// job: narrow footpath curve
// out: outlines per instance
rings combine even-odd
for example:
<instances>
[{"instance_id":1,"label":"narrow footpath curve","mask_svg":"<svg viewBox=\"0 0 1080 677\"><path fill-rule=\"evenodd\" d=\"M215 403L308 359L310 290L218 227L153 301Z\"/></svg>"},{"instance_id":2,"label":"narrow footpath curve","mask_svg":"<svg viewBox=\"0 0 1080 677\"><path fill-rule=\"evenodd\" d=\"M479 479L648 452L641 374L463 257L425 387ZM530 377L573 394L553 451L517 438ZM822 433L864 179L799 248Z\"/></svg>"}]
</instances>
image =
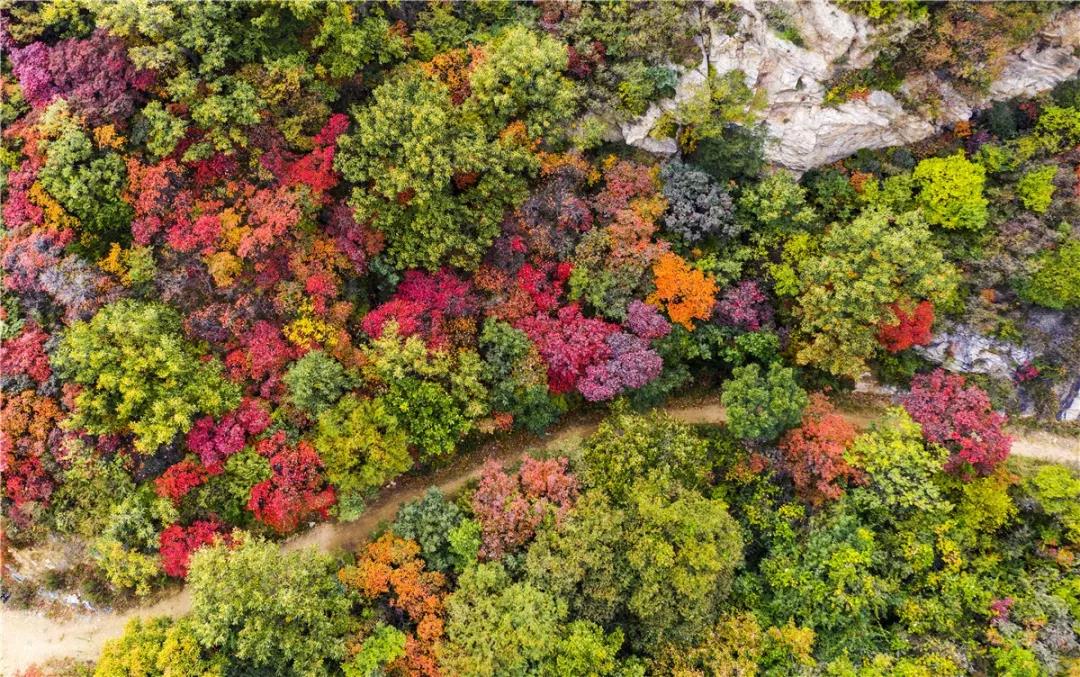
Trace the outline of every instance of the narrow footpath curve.
<instances>
[{"instance_id":1,"label":"narrow footpath curve","mask_svg":"<svg viewBox=\"0 0 1080 677\"><path fill-rule=\"evenodd\" d=\"M447 495L456 492L478 477L485 462L492 457L506 463L517 459L529 452L539 453L570 449L596 429L601 416L596 414L571 423L543 437L517 434L494 440L448 466L429 475L407 478L384 489L359 519L348 523L323 523L284 542L285 551L313 547L326 551L354 548L364 542L381 524L391 522L400 506L421 496L429 486L439 486ZM120 635L129 620L163 615L178 616L190 610L191 598L186 588L149 606L118 612L84 614L69 620L55 620L38 613L4 609L0 615L0 675L12 675L32 664L58 658L92 660L98 656L105 641ZM1014 431L1013 455L1080 466L1080 440L1043 432ZM691 424L717 424L725 421L725 411L713 396L706 401L681 401L663 408L673 417ZM873 408L845 412L845 416L861 429L874 419Z\"/></svg>"}]
</instances>

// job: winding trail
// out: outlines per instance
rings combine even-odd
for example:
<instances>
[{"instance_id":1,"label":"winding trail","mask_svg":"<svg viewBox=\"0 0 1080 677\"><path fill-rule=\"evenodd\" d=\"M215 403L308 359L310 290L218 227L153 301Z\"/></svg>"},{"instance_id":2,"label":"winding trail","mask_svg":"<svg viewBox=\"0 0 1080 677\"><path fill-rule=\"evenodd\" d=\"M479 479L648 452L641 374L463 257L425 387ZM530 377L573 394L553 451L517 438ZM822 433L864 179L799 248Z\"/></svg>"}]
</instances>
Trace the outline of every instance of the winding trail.
<instances>
[{"instance_id":1,"label":"winding trail","mask_svg":"<svg viewBox=\"0 0 1080 677\"><path fill-rule=\"evenodd\" d=\"M429 486L439 486L447 495L456 492L478 477L485 462L493 458L505 463L515 460L529 452L540 454L571 448L596 429L602 414L578 417L550 434L540 437L523 433L510 434L490 441L471 453L463 455L448 466L426 475L406 478L383 489L359 519L348 523L323 522L283 543L285 551L313 547L326 551L354 549L366 540L381 524L391 522L400 506L422 495ZM0 616L0 674L13 675L32 664L59 658L91 660L98 656L105 641L120 635L129 619L166 615L179 616L191 608L191 595L185 587L147 606L123 611L82 614L68 620L56 620L32 611L2 609ZM1080 466L1080 440L1041 431L1013 431L1012 455ZM725 413L716 396L705 398L683 399L665 406L664 410L675 418L691 424L718 424L725 420ZM880 407L869 406L845 411L843 415L860 428L865 428L874 418Z\"/></svg>"}]
</instances>

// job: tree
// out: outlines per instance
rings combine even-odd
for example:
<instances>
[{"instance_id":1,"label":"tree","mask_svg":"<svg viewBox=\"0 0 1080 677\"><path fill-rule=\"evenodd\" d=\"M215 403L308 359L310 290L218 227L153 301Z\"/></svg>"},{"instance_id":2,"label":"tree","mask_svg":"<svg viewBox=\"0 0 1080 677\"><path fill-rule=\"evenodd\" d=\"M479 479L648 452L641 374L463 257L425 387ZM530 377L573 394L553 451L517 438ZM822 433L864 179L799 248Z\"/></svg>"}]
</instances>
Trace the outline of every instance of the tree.
<instances>
[{"instance_id":1,"label":"tree","mask_svg":"<svg viewBox=\"0 0 1080 677\"><path fill-rule=\"evenodd\" d=\"M636 652L651 653L667 641L684 645L694 643L714 617L727 594L736 569L743 559L741 531L722 500L705 498L698 493L659 477L636 481L622 506L615 506L601 491L589 491L562 523L542 532L527 554L526 580L560 600L567 600L574 616L607 626L620 619Z\"/></svg>"},{"instance_id":2,"label":"tree","mask_svg":"<svg viewBox=\"0 0 1080 677\"><path fill-rule=\"evenodd\" d=\"M847 461L843 455L856 436L855 427L839 414L823 394L816 393L810 397L809 405L803 413L801 425L786 432L779 443L783 470L792 477L797 494L812 506L819 506L828 501L836 500L844 493L844 482L857 482L861 476Z\"/></svg>"},{"instance_id":3,"label":"tree","mask_svg":"<svg viewBox=\"0 0 1080 677\"><path fill-rule=\"evenodd\" d=\"M945 469L963 476L973 471L980 476L987 476L1008 457L1012 440L1004 431L1006 416L993 410L988 395L976 385L967 386L964 377L938 369L928 374L918 374L912 380L910 392L900 400L908 413L922 428L922 434L928 443L945 446L951 453Z\"/></svg>"},{"instance_id":4,"label":"tree","mask_svg":"<svg viewBox=\"0 0 1080 677\"><path fill-rule=\"evenodd\" d=\"M227 656L238 669L264 671L270 674L331 674L332 665L345 657L345 637L356 627L350 613L352 603L334 578L335 565L331 557L308 550L283 553L275 543L242 536L234 539L233 548L220 544L197 551L191 558L188 585L192 593L191 632L204 649Z\"/></svg>"},{"instance_id":5,"label":"tree","mask_svg":"<svg viewBox=\"0 0 1080 677\"><path fill-rule=\"evenodd\" d=\"M120 675L147 677L223 677L228 662L224 656L207 657L192 636L189 622L185 619L175 620L165 617L157 617L146 620L135 618L128 622L122 635L105 643L93 674L97 677L113 677Z\"/></svg>"},{"instance_id":6,"label":"tree","mask_svg":"<svg viewBox=\"0 0 1080 677\"><path fill-rule=\"evenodd\" d=\"M943 502L940 486L935 481L935 477L942 469L948 454L943 448L934 444L924 444L920 426L900 406L888 409L884 418L867 432L855 438L845 456L849 463L867 475L867 484L852 492L855 505L893 520L915 511L933 511Z\"/></svg>"},{"instance_id":7,"label":"tree","mask_svg":"<svg viewBox=\"0 0 1080 677\"><path fill-rule=\"evenodd\" d=\"M1026 172L1017 183L1017 192L1024 207L1038 214L1044 213L1050 207L1055 190L1054 181L1058 167L1052 163Z\"/></svg>"},{"instance_id":8,"label":"tree","mask_svg":"<svg viewBox=\"0 0 1080 677\"><path fill-rule=\"evenodd\" d=\"M920 301L910 312L904 308L904 304L898 303L890 304L889 309L892 313L894 321L885 320L879 327L877 339L885 349L891 353L901 352L916 345L925 345L929 343L931 338L931 330L934 320L934 313L933 304L928 301Z\"/></svg>"},{"instance_id":9,"label":"tree","mask_svg":"<svg viewBox=\"0 0 1080 677\"><path fill-rule=\"evenodd\" d=\"M605 341L606 337L617 330L616 326L599 319L583 317L579 305L572 304L560 308L556 317L541 313L520 320L516 326L532 340L547 365L548 382L550 390L557 394L566 393L578 388L590 365L606 362L611 356L610 350Z\"/></svg>"},{"instance_id":10,"label":"tree","mask_svg":"<svg viewBox=\"0 0 1080 677\"><path fill-rule=\"evenodd\" d=\"M915 168L913 175L919 190L916 200L923 213L928 224L941 226L947 229L979 230L986 224L988 217L988 202L984 197L985 170L983 166L967 161L962 152L952 156L941 158L929 158L921 161Z\"/></svg>"},{"instance_id":11,"label":"tree","mask_svg":"<svg viewBox=\"0 0 1080 677\"><path fill-rule=\"evenodd\" d=\"M351 388L355 381L342 364L319 349L306 354L290 366L282 379L288 388L290 402L306 415L315 418L334 405L345 391Z\"/></svg>"},{"instance_id":12,"label":"tree","mask_svg":"<svg viewBox=\"0 0 1080 677\"><path fill-rule=\"evenodd\" d=\"M807 394L796 382L793 369L774 362L769 365L767 372L763 375L760 364L754 363L735 368L731 379L723 384L721 401L727 412L728 426L734 435L743 439L761 441L775 440L785 430L797 425L808 402Z\"/></svg>"},{"instance_id":13,"label":"tree","mask_svg":"<svg viewBox=\"0 0 1080 677\"><path fill-rule=\"evenodd\" d=\"M262 440L255 446L258 453L268 459L272 473L269 478L252 487L248 507L258 519L281 533L287 533L296 529L302 520L314 516L325 519L336 500L334 489L327 485L323 472L323 462L308 441L300 441L294 446L286 442L284 432L280 431L272 436Z\"/></svg>"},{"instance_id":14,"label":"tree","mask_svg":"<svg viewBox=\"0 0 1080 677\"><path fill-rule=\"evenodd\" d=\"M162 569L166 575L184 579L187 575L192 554L200 548L211 545L220 540L227 543L228 539L222 537L222 525L215 521L205 521L199 520L186 527L175 524L162 531L160 535L160 553Z\"/></svg>"},{"instance_id":15,"label":"tree","mask_svg":"<svg viewBox=\"0 0 1080 677\"><path fill-rule=\"evenodd\" d=\"M392 527L394 533L400 537L414 541L420 546L423 558L429 569L446 573L452 569L456 559L450 536L464 518L462 511L456 504L448 501L438 487L430 487L421 498L407 503L400 508Z\"/></svg>"},{"instance_id":16,"label":"tree","mask_svg":"<svg viewBox=\"0 0 1080 677\"><path fill-rule=\"evenodd\" d=\"M107 34L105 30L97 29L86 39L64 39L51 46L44 42L34 42L26 47L11 50L12 72L19 81L25 98L35 108L44 108L58 98L63 98L79 112L85 114L94 125L122 121L131 115L145 90L153 84L154 74L148 71L136 69L128 59L126 47L122 41Z\"/></svg>"},{"instance_id":17,"label":"tree","mask_svg":"<svg viewBox=\"0 0 1080 677\"><path fill-rule=\"evenodd\" d=\"M219 415L236 406L240 399L238 389L222 377L220 364L215 360L203 361L200 349L183 337L179 315L162 304L123 300L104 307L89 322L78 322L67 329L53 358L53 365L63 377L83 386L75 401L75 412L67 425L96 434L134 433L137 452L151 453L180 433L188 432L197 413Z\"/></svg>"},{"instance_id":18,"label":"tree","mask_svg":"<svg viewBox=\"0 0 1080 677\"><path fill-rule=\"evenodd\" d=\"M937 308L948 302L956 290L958 274L931 240L930 230L916 212L896 216L879 207L870 207L851 222L834 224L822 237L815 251L799 256L795 266L798 296L795 314L798 320L796 360L801 364L812 364L837 375L856 378L864 371L866 360L878 349L877 330L882 323L893 318L889 305L904 299L926 299Z\"/></svg>"},{"instance_id":19,"label":"tree","mask_svg":"<svg viewBox=\"0 0 1080 677\"><path fill-rule=\"evenodd\" d=\"M715 281L697 269L691 267L678 255L671 253L664 253L657 261L653 267L655 290L646 301L665 309L672 321L692 331L694 319L703 320L708 319L712 312L717 290Z\"/></svg>"},{"instance_id":20,"label":"tree","mask_svg":"<svg viewBox=\"0 0 1080 677\"><path fill-rule=\"evenodd\" d=\"M501 129L516 119L523 121L530 138L556 131L575 113L578 93L573 82L563 75L568 59L566 47L559 41L546 34L533 32L520 25L506 28L481 47L481 57L475 60L467 79L471 95L465 105L483 118L489 129Z\"/></svg>"},{"instance_id":21,"label":"tree","mask_svg":"<svg viewBox=\"0 0 1080 677\"><path fill-rule=\"evenodd\" d=\"M774 545L760 566L765 589L764 610L773 622L782 624L796 618L801 626L812 629L816 633L815 654L826 659L848 651L857 656L881 633L879 619L884 617L895 584L881 577L874 569L875 562L883 555L877 536L872 529L865 525L842 502L811 518L805 538L786 537Z\"/></svg>"},{"instance_id":22,"label":"tree","mask_svg":"<svg viewBox=\"0 0 1080 677\"><path fill-rule=\"evenodd\" d=\"M584 486L602 490L617 503L627 500L633 483L639 478L656 476L666 478L689 488L704 487L711 464L706 443L694 434L688 426L663 413L655 412L645 415L632 413L621 407L617 407L582 444L580 476Z\"/></svg>"},{"instance_id":23,"label":"tree","mask_svg":"<svg viewBox=\"0 0 1080 677\"><path fill-rule=\"evenodd\" d=\"M88 136L73 123L55 139L47 143L47 159L39 174L39 180L42 187L63 206L65 210L78 219L82 245L91 253L101 254L110 242L128 242L132 213L130 205L121 199L127 179L125 163L118 153L97 150Z\"/></svg>"},{"instance_id":24,"label":"tree","mask_svg":"<svg viewBox=\"0 0 1080 677\"><path fill-rule=\"evenodd\" d=\"M677 235L688 245L693 245L712 237L729 240L739 235L742 229L734 219L733 201L728 192L717 184L704 172L678 162L673 162L665 166L660 176L664 183L663 192L669 203L669 210L664 219L665 229Z\"/></svg>"},{"instance_id":25,"label":"tree","mask_svg":"<svg viewBox=\"0 0 1080 677\"><path fill-rule=\"evenodd\" d=\"M531 432L540 433L556 420L565 407L549 396L547 368L536 346L525 333L494 317L489 317L484 323L479 339L479 348L484 357L486 369L485 381L489 388L491 407L494 413L506 412L513 416L513 423L521 425Z\"/></svg>"},{"instance_id":26,"label":"tree","mask_svg":"<svg viewBox=\"0 0 1080 677\"><path fill-rule=\"evenodd\" d=\"M1030 493L1041 511L1056 523L1050 533L1059 532L1065 542L1080 543L1080 479L1070 473L1068 469L1059 465L1047 465L1040 468L1027 482Z\"/></svg>"},{"instance_id":27,"label":"tree","mask_svg":"<svg viewBox=\"0 0 1080 677\"><path fill-rule=\"evenodd\" d=\"M817 215L813 208L807 204L806 191L789 171L781 170L766 176L758 183L745 190L738 200L738 209L739 219L748 226L753 225L763 235L788 234L808 229L817 221Z\"/></svg>"},{"instance_id":28,"label":"tree","mask_svg":"<svg viewBox=\"0 0 1080 677\"><path fill-rule=\"evenodd\" d=\"M413 668L420 668L422 664L433 665L435 648L443 638L444 622L444 600L446 581L442 573L426 570L423 560L419 558L420 548L415 542L386 533L359 553L356 566L345 567L337 573L339 580L348 587L358 590L363 597L371 601L383 601L408 619L411 632L406 638L406 646L410 647L407 660L414 663ZM426 669L423 674L430 674L432 670Z\"/></svg>"},{"instance_id":29,"label":"tree","mask_svg":"<svg viewBox=\"0 0 1080 677\"><path fill-rule=\"evenodd\" d=\"M559 520L571 509L578 493L578 479L567 471L568 462L566 458L539 460L526 457L519 472L509 476L494 459L488 461L483 467L479 485L471 500L473 512L482 529L482 543L479 554L486 560L497 560L527 544L532 538L538 526L550 515Z\"/></svg>"},{"instance_id":30,"label":"tree","mask_svg":"<svg viewBox=\"0 0 1080 677\"><path fill-rule=\"evenodd\" d=\"M714 309L715 320L725 325L731 326L743 331L756 332L772 322L773 310L764 291L759 283L753 280L743 280L735 286L724 291Z\"/></svg>"},{"instance_id":31,"label":"tree","mask_svg":"<svg viewBox=\"0 0 1080 677\"><path fill-rule=\"evenodd\" d=\"M338 496L338 514L343 520L357 516L362 509L363 498L412 466L406 434L394 416L390 414L381 399L364 399L350 393L318 417L313 444L325 466L327 479L334 485Z\"/></svg>"},{"instance_id":32,"label":"tree","mask_svg":"<svg viewBox=\"0 0 1080 677\"><path fill-rule=\"evenodd\" d=\"M468 269L475 268L481 256L495 238L504 210L525 198L525 176L535 170L536 161L518 135L487 129L482 119L451 103L449 89L415 69L405 69L374 89L369 104L355 112L356 132L339 137L335 166L347 180L357 184L351 202L359 222L369 222L386 235L388 257L401 268L422 266L433 272L445 263Z\"/></svg>"},{"instance_id":33,"label":"tree","mask_svg":"<svg viewBox=\"0 0 1080 677\"><path fill-rule=\"evenodd\" d=\"M500 563L478 564L463 572L456 591L447 599L447 639L440 651L440 665L445 673L492 677L496 675L536 673L541 665L549 660L558 643L560 626L566 617L566 603L526 582L513 582Z\"/></svg>"}]
</instances>

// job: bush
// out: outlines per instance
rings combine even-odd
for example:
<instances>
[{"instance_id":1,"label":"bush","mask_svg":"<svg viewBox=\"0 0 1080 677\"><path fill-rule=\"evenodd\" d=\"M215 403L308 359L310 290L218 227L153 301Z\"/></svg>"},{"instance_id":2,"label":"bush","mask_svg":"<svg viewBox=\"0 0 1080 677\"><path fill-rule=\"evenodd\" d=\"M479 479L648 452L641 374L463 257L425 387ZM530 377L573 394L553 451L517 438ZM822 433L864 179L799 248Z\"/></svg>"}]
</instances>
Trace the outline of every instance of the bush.
<instances>
[{"instance_id":1,"label":"bush","mask_svg":"<svg viewBox=\"0 0 1080 677\"><path fill-rule=\"evenodd\" d=\"M1021 294L1027 301L1046 307L1059 310L1080 307L1080 240L1073 239L1054 250L1041 252L1035 259L1035 271L1020 288Z\"/></svg>"},{"instance_id":2,"label":"bush","mask_svg":"<svg viewBox=\"0 0 1080 677\"><path fill-rule=\"evenodd\" d=\"M922 209L928 223L952 230L979 230L986 224L988 217L988 202L983 195L985 180L985 168L969 161L961 153L943 158L931 158L921 161L915 168L913 176L920 190L917 196L917 203Z\"/></svg>"},{"instance_id":3,"label":"bush","mask_svg":"<svg viewBox=\"0 0 1080 677\"><path fill-rule=\"evenodd\" d=\"M1053 181L1057 172L1057 165L1047 165L1029 171L1022 176L1017 185L1017 192L1024 207L1039 214L1043 213L1050 207L1055 189Z\"/></svg>"}]
</instances>

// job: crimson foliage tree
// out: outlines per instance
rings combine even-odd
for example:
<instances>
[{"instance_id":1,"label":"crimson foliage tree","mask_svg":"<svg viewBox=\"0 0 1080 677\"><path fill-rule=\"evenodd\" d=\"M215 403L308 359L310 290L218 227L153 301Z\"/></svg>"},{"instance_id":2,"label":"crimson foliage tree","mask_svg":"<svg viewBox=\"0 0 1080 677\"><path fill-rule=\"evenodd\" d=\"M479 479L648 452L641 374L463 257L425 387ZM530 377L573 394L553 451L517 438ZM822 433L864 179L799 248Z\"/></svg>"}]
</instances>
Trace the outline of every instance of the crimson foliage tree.
<instances>
[{"instance_id":1,"label":"crimson foliage tree","mask_svg":"<svg viewBox=\"0 0 1080 677\"><path fill-rule=\"evenodd\" d=\"M302 441L294 446L287 444L282 431L256 444L256 451L269 459L273 475L268 479L252 487L248 507L258 519L281 533L287 533L296 529L303 520L310 517L326 518L330 507L335 503L335 493L332 487L328 486L322 471L323 463L309 442Z\"/></svg>"},{"instance_id":2,"label":"crimson foliage tree","mask_svg":"<svg viewBox=\"0 0 1080 677\"><path fill-rule=\"evenodd\" d=\"M927 374L916 375L912 381L910 393L902 399L902 404L914 420L922 426L923 436L927 441L945 446L951 453L945 469L963 476L973 471L982 476L988 475L1008 457L1012 439L1003 430L1006 420L1005 414L994 411L986 393L976 385L967 386L963 376L951 374L939 369Z\"/></svg>"}]
</instances>

